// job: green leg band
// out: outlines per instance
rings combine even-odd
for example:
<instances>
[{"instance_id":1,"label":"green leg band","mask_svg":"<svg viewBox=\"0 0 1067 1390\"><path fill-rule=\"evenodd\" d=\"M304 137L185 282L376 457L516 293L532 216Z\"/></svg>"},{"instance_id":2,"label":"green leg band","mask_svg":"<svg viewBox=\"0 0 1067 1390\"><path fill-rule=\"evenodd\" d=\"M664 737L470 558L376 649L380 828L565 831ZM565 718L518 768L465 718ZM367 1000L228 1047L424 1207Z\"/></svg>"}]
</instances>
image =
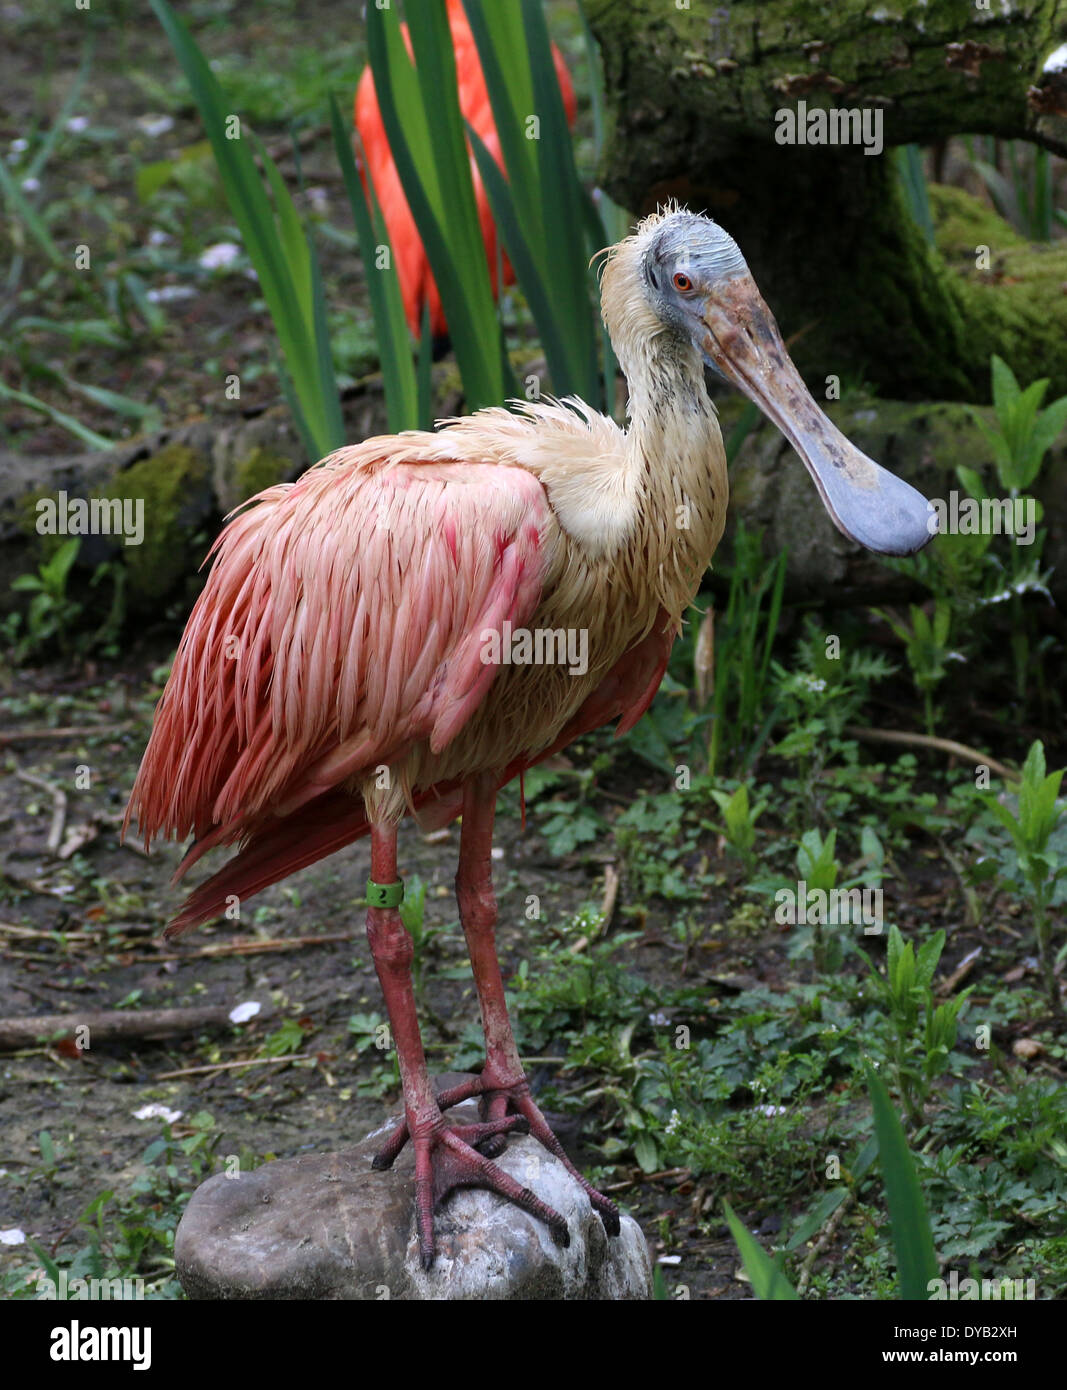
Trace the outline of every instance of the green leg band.
<instances>
[{"instance_id":1,"label":"green leg band","mask_svg":"<svg viewBox=\"0 0 1067 1390\"><path fill-rule=\"evenodd\" d=\"M404 900L404 885L402 881L398 881L388 884L380 884L369 878L367 882L366 897L367 902L370 907L385 908L398 906Z\"/></svg>"}]
</instances>

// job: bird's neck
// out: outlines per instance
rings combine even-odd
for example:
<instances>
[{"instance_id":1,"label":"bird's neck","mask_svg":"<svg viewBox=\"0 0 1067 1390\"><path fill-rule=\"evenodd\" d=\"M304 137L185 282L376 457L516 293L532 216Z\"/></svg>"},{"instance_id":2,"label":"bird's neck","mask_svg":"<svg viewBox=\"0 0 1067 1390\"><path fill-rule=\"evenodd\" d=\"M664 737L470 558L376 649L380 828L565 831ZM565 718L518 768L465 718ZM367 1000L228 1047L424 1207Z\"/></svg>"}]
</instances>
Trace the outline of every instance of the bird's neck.
<instances>
[{"instance_id":1,"label":"bird's neck","mask_svg":"<svg viewBox=\"0 0 1067 1390\"><path fill-rule=\"evenodd\" d=\"M728 499L726 460L716 412L705 388L702 361L690 345L662 339L652 344L643 362L626 364L630 386L627 468L638 481L638 515L634 538L635 553L643 555L659 600L672 616L681 617L696 591L722 534Z\"/></svg>"}]
</instances>

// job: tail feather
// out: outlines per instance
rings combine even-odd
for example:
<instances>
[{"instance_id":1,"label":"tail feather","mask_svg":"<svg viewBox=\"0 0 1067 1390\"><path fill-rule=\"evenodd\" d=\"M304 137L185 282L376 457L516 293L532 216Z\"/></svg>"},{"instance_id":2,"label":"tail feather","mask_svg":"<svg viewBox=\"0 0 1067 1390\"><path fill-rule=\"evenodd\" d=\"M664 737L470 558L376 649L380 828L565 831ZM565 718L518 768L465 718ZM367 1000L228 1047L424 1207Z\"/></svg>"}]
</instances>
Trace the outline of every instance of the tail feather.
<instances>
[{"instance_id":1,"label":"tail feather","mask_svg":"<svg viewBox=\"0 0 1067 1390\"><path fill-rule=\"evenodd\" d=\"M233 897L242 902L275 883L354 842L368 832L369 824L363 804L342 792L323 797L318 804L302 809L300 814L270 823L253 833L244 848L189 896L178 914L166 927L164 936L170 939L223 913Z\"/></svg>"},{"instance_id":2,"label":"tail feather","mask_svg":"<svg viewBox=\"0 0 1067 1390\"><path fill-rule=\"evenodd\" d=\"M163 934L168 940L223 913L233 898L243 902L277 882L357 841L369 832L370 824L363 803L344 791L331 791L288 817L263 821L252 829L242 850L188 896L177 916L167 926ZM458 784L442 784L415 796L413 806L417 820L425 828L443 826L460 814L462 799L456 793ZM202 842L198 841L190 848L175 877L180 877L200 855Z\"/></svg>"}]
</instances>

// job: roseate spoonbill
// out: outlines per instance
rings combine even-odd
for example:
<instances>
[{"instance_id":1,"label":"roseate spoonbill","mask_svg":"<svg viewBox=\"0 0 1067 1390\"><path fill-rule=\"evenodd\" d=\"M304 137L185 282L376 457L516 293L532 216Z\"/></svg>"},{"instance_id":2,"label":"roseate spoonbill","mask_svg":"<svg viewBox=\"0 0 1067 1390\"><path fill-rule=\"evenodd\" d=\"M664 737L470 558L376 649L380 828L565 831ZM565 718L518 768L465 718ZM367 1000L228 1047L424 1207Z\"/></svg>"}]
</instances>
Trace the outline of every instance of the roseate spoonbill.
<instances>
[{"instance_id":1,"label":"roseate spoonbill","mask_svg":"<svg viewBox=\"0 0 1067 1390\"><path fill-rule=\"evenodd\" d=\"M361 76L354 102L354 120L392 246L405 314L412 336L419 338L424 301L429 300L432 337L440 340L448 331L437 288L390 149L378 103L372 72L368 65ZM503 171L504 162L480 58L462 0L447 0L447 14L455 57L460 111ZM497 292L497 233L489 202L475 159L469 159L478 215L487 255L493 292ZM572 127L577 109L570 75L556 45L551 47L567 120ZM507 257L501 259L505 283L512 283L515 275ZM407 24L400 28L410 53Z\"/></svg>"},{"instance_id":2,"label":"roseate spoonbill","mask_svg":"<svg viewBox=\"0 0 1067 1390\"><path fill-rule=\"evenodd\" d=\"M410 1136L414 1145L418 1239L427 1268L434 1255L433 1211L454 1187L490 1188L541 1219L566 1244L563 1219L491 1161L507 1132L530 1132L567 1165L611 1233L619 1230L617 1208L574 1170L533 1100L511 1031L495 946L491 851L495 795L514 776L608 720L626 732L647 709L663 676L671 646L723 530L728 474L717 416L704 386L706 364L748 394L794 443L838 529L874 551L906 555L929 540L931 508L918 492L861 454L820 411L793 364L735 242L712 221L674 207L647 218L606 256L601 309L630 392L626 430L576 399L485 409L431 432L407 432L341 449L294 482L267 489L230 521L214 545L214 562L184 634L130 801L145 837L195 835L179 876L212 847L238 842L241 852L192 893L166 932L171 937L370 833L367 933L398 1051L406 1118L375 1161L387 1168ZM462 817L456 892L481 1008L487 1055L480 1077L435 1097L420 1040L411 979L412 944L398 912L397 827L406 813L428 828ZM502 633L585 633L588 663L500 661ZM443 1112L473 1094L481 1097L481 1124L450 1127Z\"/></svg>"}]
</instances>

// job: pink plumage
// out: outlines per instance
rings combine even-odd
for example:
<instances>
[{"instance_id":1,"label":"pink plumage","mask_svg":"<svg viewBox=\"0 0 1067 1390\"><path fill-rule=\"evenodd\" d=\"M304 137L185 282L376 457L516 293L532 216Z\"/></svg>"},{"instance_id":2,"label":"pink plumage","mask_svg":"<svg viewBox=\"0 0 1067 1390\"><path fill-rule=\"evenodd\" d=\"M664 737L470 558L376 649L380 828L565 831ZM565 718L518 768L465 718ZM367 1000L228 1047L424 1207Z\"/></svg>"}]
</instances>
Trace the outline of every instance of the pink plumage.
<instances>
[{"instance_id":1,"label":"pink plumage","mask_svg":"<svg viewBox=\"0 0 1067 1390\"><path fill-rule=\"evenodd\" d=\"M710 360L771 414L798 446L839 528L888 553L907 553L929 538L925 500L855 450L821 414L792 364L735 244L715 224L673 208L648 219L607 257L602 280L603 316L630 388L627 430L578 401L522 403L340 450L294 483L268 489L232 518L215 545L208 580L183 636L128 808L146 838L195 836L178 877L215 846L238 845L237 855L193 892L167 931L173 936L369 833L371 841L368 935L400 1062L406 1119L375 1160L383 1168L413 1139L418 1242L427 1268L434 1258L433 1210L455 1186L487 1186L546 1222L557 1240L568 1240L563 1219L489 1160L512 1130L527 1129L566 1165L612 1233L619 1230L618 1211L573 1168L530 1095L509 1023L494 938L491 844L496 793L522 771L606 722L629 730L647 709L662 679L672 644L723 530L727 497L726 463L716 413L705 391L704 364ZM439 1098L431 1086L418 1029L411 978L412 945L398 912L397 825L407 813L435 828L462 816L456 893L481 1007L487 1059L479 1077ZM448 1124L442 1112L470 1094L483 1097L484 1121L472 1126Z\"/></svg>"}]
</instances>

